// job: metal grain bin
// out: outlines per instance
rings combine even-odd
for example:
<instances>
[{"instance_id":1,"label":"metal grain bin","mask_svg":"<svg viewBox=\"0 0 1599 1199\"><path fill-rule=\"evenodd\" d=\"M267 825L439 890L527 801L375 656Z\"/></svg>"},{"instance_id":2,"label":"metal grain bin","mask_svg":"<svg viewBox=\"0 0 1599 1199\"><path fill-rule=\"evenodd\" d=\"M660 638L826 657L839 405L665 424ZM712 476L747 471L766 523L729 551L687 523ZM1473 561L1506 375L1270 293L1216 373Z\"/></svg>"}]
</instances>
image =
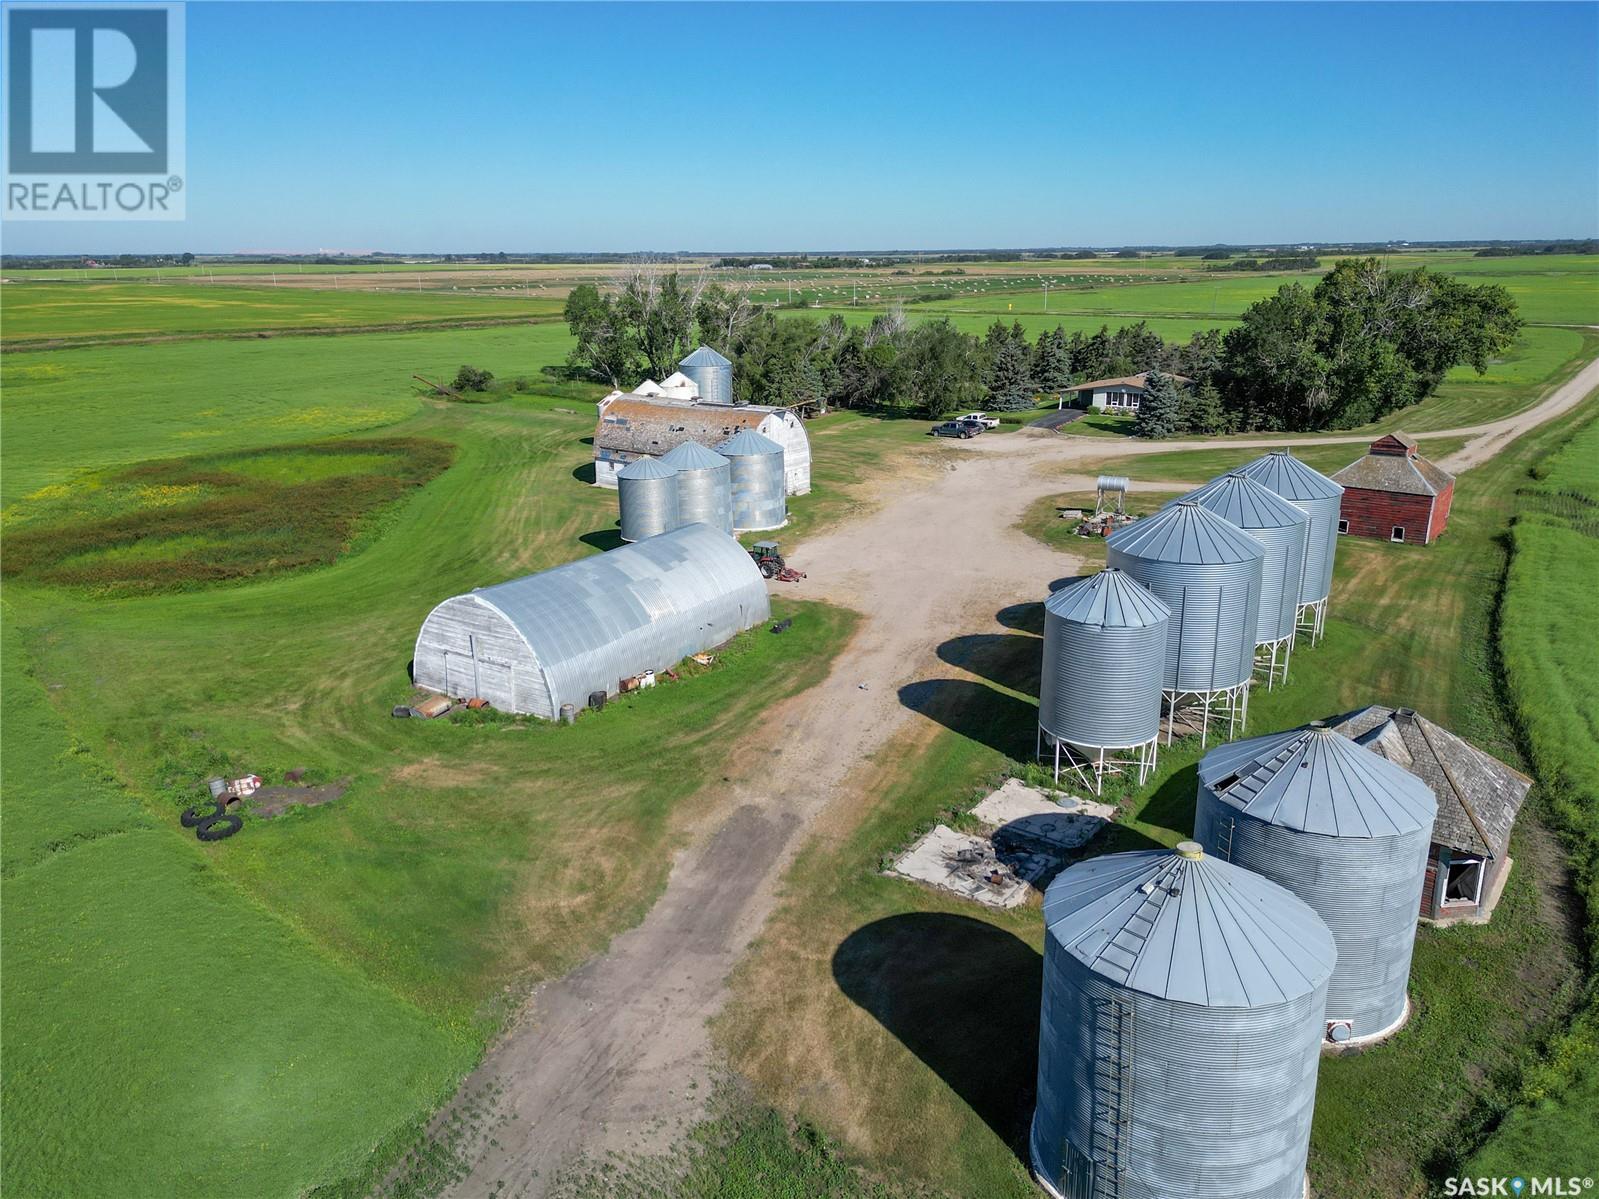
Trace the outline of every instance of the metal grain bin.
<instances>
[{"instance_id":1,"label":"metal grain bin","mask_svg":"<svg viewBox=\"0 0 1599 1199\"><path fill-rule=\"evenodd\" d=\"M1310 523L1306 513L1239 471L1218 478L1182 498L1197 502L1250 535L1265 547L1256 637L1257 644L1265 644L1293 636L1295 631Z\"/></svg>"},{"instance_id":2,"label":"metal grain bin","mask_svg":"<svg viewBox=\"0 0 1599 1199\"><path fill-rule=\"evenodd\" d=\"M1334 481L1295 458L1289 450L1271 451L1238 469L1305 512L1311 518L1307 539L1306 563L1299 594L1300 604L1317 603L1329 597L1335 556L1343 488Z\"/></svg>"},{"instance_id":3,"label":"metal grain bin","mask_svg":"<svg viewBox=\"0 0 1599 1199\"><path fill-rule=\"evenodd\" d=\"M1045 601L1044 643L1039 712L1039 725L1053 738L1086 748L1126 748L1152 741L1159 733L1162 683L1171 612L1167 605L1122 571L1113 568L1063 586Z\"/></svg>"},{"instance_id":4,"label":"metal grain bin","mask_svg":"<svg viewBox=\"0 0 1599 1199\"><path fill-rule=\"evenodd\" d=\"M634 542L669 531L679 526L677 469L659 460L645 457L634 461L617 474L621 535L623 541Z\"/></svg>"},{"instance_id":5,"label":"metal grain bin","mask_svg":"<svg viewBox=\"0 0 1599 1199\"><path fill-rule=\"evenodd\" d=\"M1054 1195L1073 1199L1298 1199L1304 1182L1328 982L1338 954L1324 921L1295 896L1262 877L1202 853L1198 845L1186 841L1175 851L1147 851L1104 856L1075 864L1058 875L1044 898L1045 941L1037 1100L1029 1143L1034 1176Z\"/></svg>"},{"instance_id":6,"label":"metal grain bin","mask_svg":"<svg viewBox=\"0 0 1599 1199\"><path fill-rule=\"evenodd\" d=\"M786 524L786 488L783 449L778 443L750 429L744 429L716 447L718 452L729 461L731 470L732 516L734 529L739 532L774 529Z\"/></svg>"},{"instance_id":7,"label":"metal grain bin","mask_svg":"<svg viewBox=\"0 0 1599 1199\"><path fill-rule=\"evenodd\" d=\"M701 345L679 363L679 370L697 384L700 399L708 403L723 404L733 404L732 385L732 364L726 357L707 346Z\"/></svg>"},{"instance_id":8,"label":"metal grain bin","mask_svg":"<svg viewBox=\"0 0 1599 1199\"><path fill-rule=\"evenodd\" d=\"M1252 676L1265 549L1258 541L1196 502L1178 501L1152 516L1123 527L1108 538L1108 565L1125 571L1165 602L1172 612L1163 684L1168 691L1205 692L1240 686Z\"/></svg>"},{"instance_id":9,"label":"metal grain bin","mask_svg":"<svg viewBox=\"0 0 1599 1199\"><path fill-rule=\"evenodd\" d=\"M731 472L729 460L696 442L685 441L664 455L659 461L677 470L678 519L681 524L702 523L726 533L732 533Z\"/></svg>"},{"instance_id":10,"label":"metal grain bin","mask_svg":"<svg viewBox=\"0 0 1599 1199\"><path fill-rule=\"evenodd\" d=\"M1402 1023L1407 1007L1407 982L1436 805L1432 791L1413 774L1319 724L1213 748L1200 763L1195 838L1211 853L1255 872L1292 891L1321 915L1338 943L1338 964L1328 988L1327 1035L1337 1041L1379 1036Z\"/></svg>"},{"instance_id":11,"label":"metal grain bin","mask_svg":"<svg viewBox=\"0 0 1599 1199\"><path fill-rule=\"evenodd\" d=\"M481 696L497 709L555 720L565 704L604 708L607 695L621 691L621 680L670 667L691 654L706 650L771 617L767 585L748 552L728 534L697 523L535 574L449 598L435 607L424 621L413 652L416 685L450 696Z\"/></svg>"}]
</instances>

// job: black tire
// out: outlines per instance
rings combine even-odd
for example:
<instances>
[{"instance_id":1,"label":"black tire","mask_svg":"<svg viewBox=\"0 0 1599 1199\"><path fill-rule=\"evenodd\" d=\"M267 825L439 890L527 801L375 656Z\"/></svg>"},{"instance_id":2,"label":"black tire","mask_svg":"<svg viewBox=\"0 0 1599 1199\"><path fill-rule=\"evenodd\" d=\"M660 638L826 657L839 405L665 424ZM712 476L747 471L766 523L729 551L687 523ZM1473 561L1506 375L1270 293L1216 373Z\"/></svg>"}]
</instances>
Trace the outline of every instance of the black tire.
<instances>
[{"instance_id":1,"label":"black tire","mask_svg":"<svg viewBox=\"0 0 1599 1199\"><path fill-rule=\"evenodd\" d=\"M200 841L207 842L219 841L230 837L242 829L243 821L238 815L229 813L215 817L203 822L195 827L196 836Z\"/></svg>"},{"instance_id":2,"label":"black tire","mask_svg":"<svg viewBox=\"0 0 1599 1199\"><path fill-rule=\"evenodd\" d=\"M225 805L222 799L215 798L208 801L208 805L196 805L185 810L180 817L180 822L184 828L193 828L211 820L222 817L225 813Z\"/></svg>"},{"instance_id":3,"label":"black tire","mask_svg":"<svg viewBox=\"0 0 1599 1199\"><path fill-rule=\"evenodd\" d=\"M773 578L778 571L779 567L769 559L764 559L759 564L759 568L760 572L764 578L769 579Z\"/></svg>"}]
</instances>

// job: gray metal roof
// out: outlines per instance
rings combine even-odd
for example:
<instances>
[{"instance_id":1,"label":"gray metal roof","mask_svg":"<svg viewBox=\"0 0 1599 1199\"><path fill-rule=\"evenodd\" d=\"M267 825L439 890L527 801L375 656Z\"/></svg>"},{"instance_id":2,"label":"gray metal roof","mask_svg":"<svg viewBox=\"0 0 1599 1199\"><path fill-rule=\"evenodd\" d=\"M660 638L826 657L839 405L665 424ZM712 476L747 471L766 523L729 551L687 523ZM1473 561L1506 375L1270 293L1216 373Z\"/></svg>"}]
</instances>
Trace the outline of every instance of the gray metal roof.
<instances>
[{"instance_id":1,"label":"gray metal roof","mask_svg":"<svg viewBox=\"0 0 1599 1199\"><path fill-rule=\"evenodd\" d=\"M1308 515L1271 490L1242 472L1236 471L1217 478L1184 496L1181 500L1197 502L1243 530L1283 528L1310 524Z\"/></svg>"},{"instance_id":2,"label":"gray metal roof","mask_svg":"<svg viewBox=\"0 0 1599 1199\"><path fill-rule=\"evenodd\" d=\"M1207 565L1243 562L1266 557L1261 543L1228 521L1195 502L1180 499L1156 514L1123 527L1108 538L1107 544L1124 554L1145 560Z\"/></svg>"},{"instance_id":3,"label":"gray metal roof","mask_svg":"<svg viewBox=\"0 0 1599 1199\"><path fill-rule=\"evenodd\" d=\"M1272 451L1238 468L1240 473L1246 474L1285 499L1302 501L1338 497L1344 490L1339 484L1295 458L1288 449Z\"/></svg>"},{"instance_id":4,"label":"gray metal roof","mask_svg":"<svg viewBox=\"0 0 1599 1199\"><path fill-rule=\"evenodd\" d=\"M744 429L717 446L715 451L726 457L783 454L783 447L776 442L751 429Z\"/></svg>"},{"instance_id":5,"label":"gray metal roof","mask_svg":"<svg viewBox=\"0 0 1599 1199\"><path fill-rule=\"evenodd\" d=\"M695 441L684 441L661 457L662 462L680 471L686 471L725 467L727 463L723 456Z\"/></svg>"},{"instance_id":6,"label":"gray metal roof","mask_svg":"<svg viewBox=\"0 0 1599 1199\"><path fill-rule=\"evenodd\" d=\"M678 472L675 467L656 458L642 457L629 464L617 474L619 479L641 480L650 479L663 479L675 477Z\"/></svg>"},{"instance_id":7,"label":"gray metal roof","mask_svg":"<svg viewBox=\"0 0 1599 1199\"><path fill-rule=\"evenodd\" d=\"M1164 999L1213 1007L1245 1008L1279 1004L1314 992L1329 980L1337 957L1331 933L1315 912L1288 891L1258 875L1209 855L1199 855L1198 845L1186 841L1179 852L1149 851L1110 855L1081 862L1062 872L1047 890L1042 911L1049 936L1096 973L1126 988Z\"/></svg>"},{"instance_id":8,"label":"gray metal roof","mask_svg":"<svg viewBox=\"0 0 1599 1199\"><path fill-rule=\"evenodd\" d=\"M1225 802L1261 821L1290 829L1345 838L1375 838L1397 836L1431 828L1438 808L1432 792L1415 775L1320 724L1224 744L1207 753L1198 767L1199 781Z\"/></svg>"},{"instance_id":9,"label":"gray metal roof","mask_svg":"<svg viewBox=\"0 0 1599 1199\"><path fill-rule=\"evenodd\" d=\"M1116 568L1108 568L1096 574L1072 581L1049 596L1044 605L1047 612L1079 624L1111 628L1141 628L1161 624L1170 618L1171 610L1161 599L1124 572Z\"/></svg>"},{"instance_id":10,"label":"gray metal roof","mask_svg":"<svg viewBox=\"0 0 1599 1199\"><path fill-rule=\"evenodd\" d=\"M1374 705L1328 721L1336 731L1416 775L1431 788L1439 803L1431 840L1456 850L1505 856L1514 824L1533 780L1415 712Z\"/></svg>"},{"instance_id":11,"label":"gray metal roof","mask_svg":"<svg viewBox=\"0 0 1599 1199\"><path fill-rule=\"evenodd\" d=\"M731 361L708 346L701 345L679 362L679 367L693 367L708 366L731 367Z\"/></svg>"}]
</instances>

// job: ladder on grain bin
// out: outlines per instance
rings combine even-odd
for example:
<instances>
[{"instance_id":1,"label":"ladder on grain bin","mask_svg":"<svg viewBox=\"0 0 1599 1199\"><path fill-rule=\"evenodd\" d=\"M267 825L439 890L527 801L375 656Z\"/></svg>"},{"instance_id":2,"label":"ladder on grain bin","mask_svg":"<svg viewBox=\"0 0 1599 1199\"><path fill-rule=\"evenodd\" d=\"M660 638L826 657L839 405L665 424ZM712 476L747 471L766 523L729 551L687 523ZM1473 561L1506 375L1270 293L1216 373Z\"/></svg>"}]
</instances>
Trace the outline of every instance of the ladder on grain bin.
<instances>
[{"instance_id":1,"label":"ladder on grain bin","mask_svg":"<svg viewBox=\"0 0 1599 1199\"><path fill-rule=\"evenodd\" d=\"M1088 1199L1119 1199L1130 1135L1130 1103L1128 1094L1133 1052L1133 1009L1126 998L1113 997L1095 1000L1092 1133L1092 1181Z\"/></svg>"}]
</instances>

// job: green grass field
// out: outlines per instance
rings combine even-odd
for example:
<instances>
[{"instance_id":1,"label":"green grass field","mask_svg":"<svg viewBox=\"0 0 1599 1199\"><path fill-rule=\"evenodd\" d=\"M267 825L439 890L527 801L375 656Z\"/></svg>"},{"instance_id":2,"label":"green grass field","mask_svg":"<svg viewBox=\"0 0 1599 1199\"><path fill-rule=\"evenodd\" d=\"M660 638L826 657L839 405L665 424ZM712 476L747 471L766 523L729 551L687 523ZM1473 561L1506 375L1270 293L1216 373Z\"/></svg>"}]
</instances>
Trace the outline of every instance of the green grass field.
<instances>
[{"instance_id":1,"label":"green grass field","mask_svg":"<svg viewBox=\"0 0 1599 1199\"><path fill-rule=\"evenodd\" d=\"M0 316L7 348L57 340L84 342L122 338L274 331L339 329L345 327L451 323L522 318L558 318L562 300L510 291L500 295L422 290L371 291L193 284L163 286L113 282L80 285L19 284L0 289Z\"/></svg>"}]
</instances>

